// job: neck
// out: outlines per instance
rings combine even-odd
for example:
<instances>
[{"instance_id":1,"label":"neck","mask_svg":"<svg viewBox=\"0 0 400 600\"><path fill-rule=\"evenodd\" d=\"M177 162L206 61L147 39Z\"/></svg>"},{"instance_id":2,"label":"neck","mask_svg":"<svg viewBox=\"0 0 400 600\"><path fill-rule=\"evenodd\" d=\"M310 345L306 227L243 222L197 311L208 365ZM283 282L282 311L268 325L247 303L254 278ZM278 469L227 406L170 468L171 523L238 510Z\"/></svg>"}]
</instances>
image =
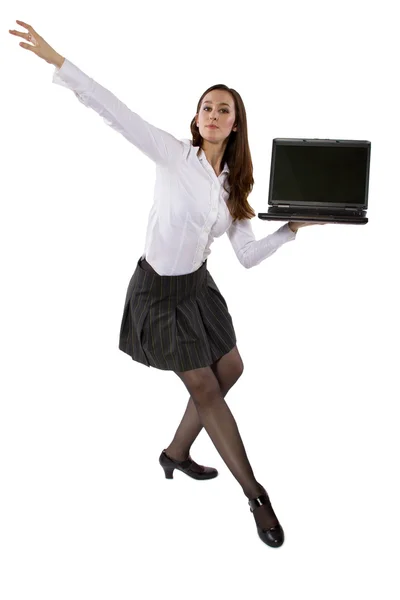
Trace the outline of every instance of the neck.
<instances>
[{"instance_id":1,"label":"neck","mask_svg":"<svg viewBox=\"0 0 400 600\"><path fill-rule=\"evenodd\" d=\"M220 172L223 170L221 165L226 146L226 144L212 144L207 141L203 139L202 148L205 154L208 161L215 171ZM198 152L200 153L201 148Z\"/></svg>"}]
</instances>

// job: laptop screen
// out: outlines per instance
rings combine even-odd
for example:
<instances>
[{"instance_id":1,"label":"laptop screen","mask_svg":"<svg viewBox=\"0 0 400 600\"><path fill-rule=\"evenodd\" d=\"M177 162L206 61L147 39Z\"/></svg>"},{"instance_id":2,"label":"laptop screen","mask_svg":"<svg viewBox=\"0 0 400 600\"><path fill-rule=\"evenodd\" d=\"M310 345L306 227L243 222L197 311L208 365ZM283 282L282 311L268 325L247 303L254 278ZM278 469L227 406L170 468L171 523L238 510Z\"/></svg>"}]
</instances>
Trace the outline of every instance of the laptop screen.
<instances>
[{"instance_id":1,"label":"laptop screen","mask_svg":"<svg viewBox=\"0 0 400 600\"><path fill-rule=\"evenodd\" d=\"M367 206L369 163L369 146L345 145L312 145L305 142L299 145L276 143L271 169L270 204L284 203L305 204L325 204L341 206Z\"/></svg>"}]
</instances>

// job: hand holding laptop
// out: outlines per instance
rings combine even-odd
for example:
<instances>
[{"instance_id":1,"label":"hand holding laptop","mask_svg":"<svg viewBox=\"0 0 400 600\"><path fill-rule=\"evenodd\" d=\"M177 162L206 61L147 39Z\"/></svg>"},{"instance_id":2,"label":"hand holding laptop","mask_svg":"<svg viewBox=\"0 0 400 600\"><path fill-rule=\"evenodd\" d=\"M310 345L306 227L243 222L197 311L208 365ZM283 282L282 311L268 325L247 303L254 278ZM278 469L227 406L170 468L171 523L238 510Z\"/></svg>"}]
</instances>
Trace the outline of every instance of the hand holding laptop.
<instances>
[{"instance_id":1,"label":"hand holding laptop","mask_svg":"<svg viewBox=\"0 0 400 600\"><path fill-rule=\"evenodd\" d=\"M291 230L295 232L296 231L300 228L303 227L313 225L324 225L328 223L324 222L299 222L289 221L288 223Z\"/></svg>"}]
</instances>

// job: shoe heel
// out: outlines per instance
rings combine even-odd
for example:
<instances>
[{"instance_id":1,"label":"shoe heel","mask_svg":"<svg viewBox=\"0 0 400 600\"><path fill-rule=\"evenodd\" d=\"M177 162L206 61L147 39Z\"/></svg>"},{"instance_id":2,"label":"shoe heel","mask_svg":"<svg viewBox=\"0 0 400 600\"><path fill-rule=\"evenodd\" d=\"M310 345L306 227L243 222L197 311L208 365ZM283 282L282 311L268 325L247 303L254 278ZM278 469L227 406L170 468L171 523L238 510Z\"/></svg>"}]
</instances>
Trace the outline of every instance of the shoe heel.
<instances>
[{"instance_id":1,"label":"shoe heel","mask_svg":"<svg viewBox=\"0 0 400 600\"><path fill-rule=\"evenodd\" d=\"M174 468L164 467L165 477L168 479L173 479L173 474Z\"/></svg>"}]
</instances>

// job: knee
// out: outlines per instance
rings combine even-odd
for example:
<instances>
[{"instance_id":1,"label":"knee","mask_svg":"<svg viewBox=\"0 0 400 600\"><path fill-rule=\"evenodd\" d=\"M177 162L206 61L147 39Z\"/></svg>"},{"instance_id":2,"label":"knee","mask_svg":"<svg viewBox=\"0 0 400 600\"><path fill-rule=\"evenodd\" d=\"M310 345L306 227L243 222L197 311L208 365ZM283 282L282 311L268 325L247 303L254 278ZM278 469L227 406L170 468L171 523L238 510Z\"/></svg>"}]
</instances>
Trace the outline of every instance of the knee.
<instances>
[{"instance_id":1,"label":"knee","mask_svg":"<svg viewBox=\"0 0 400 600\"><path fill-rule=\"evenodd\" d=\"M236 383L243 373L244 367L244 365L242 360L239 355L235 360L234 364L231 365L230 370L230 378L229 376L230 381L228 382L229 386L230 387Z\"/></svg>"},{"instance_id":2,"label":"knee","mask_svg":"<svg viewBox=\"0 0 400 600\"><path fill-rule=\"evenodd\" d=\"M223 395L225 396L230 389L234 386L242 374L244 369L243 362L240 355L236 349L212 365L210 365L219 383Z\"/></svg>"},{"instance_id":3,"label":"knee","mask_svg":"<svg viewBox=\"0 0 400 600\"><path fill-rule=\"evenodd\" d=\"M202 404L213 401L216 397L222 395L218 381L210 368L206 369L199 369L195 371L185 372L181 374L183 380L191 396L196 404Z\"/></svg>"},{"instance_id":4,"label":"knee","mask_svg":"<svg viewBox=\"0 0 400 600\"><path fill-rule=\"evenodd\" d=\"M221 390L217 380L209 380L207 381L198 381L192 386L191 391L191 395L194 401L197 405L201 404L202 405L211 403L215 402L216 398L222 397Z\"/></svg>"},{"instance_id":5,"label":"knee","mask_svg":"<svg viewBox=\"0 0 400 600\"><path fill-rule=\"evenodd\" d=\"M236 366L236 369L237 379L239 379L241 375L242 375L244 370L244 366L243 362L241 358L239 358L239 360Z\"/></svg>"},{"instance_id":6,"label":"knee","mask_svg":"<svg viewBox=\"0 0 400 600\"><path fill-rule=\"evenodd\" d=\"M233 350L226 356L226 361L225 359L223 364L221 361L221 373L229 373L229 378L231 381L232 385L239 379L242 374L244 369L244 365L240 354L236 345Z\"/></svg>"}]
</instances>

